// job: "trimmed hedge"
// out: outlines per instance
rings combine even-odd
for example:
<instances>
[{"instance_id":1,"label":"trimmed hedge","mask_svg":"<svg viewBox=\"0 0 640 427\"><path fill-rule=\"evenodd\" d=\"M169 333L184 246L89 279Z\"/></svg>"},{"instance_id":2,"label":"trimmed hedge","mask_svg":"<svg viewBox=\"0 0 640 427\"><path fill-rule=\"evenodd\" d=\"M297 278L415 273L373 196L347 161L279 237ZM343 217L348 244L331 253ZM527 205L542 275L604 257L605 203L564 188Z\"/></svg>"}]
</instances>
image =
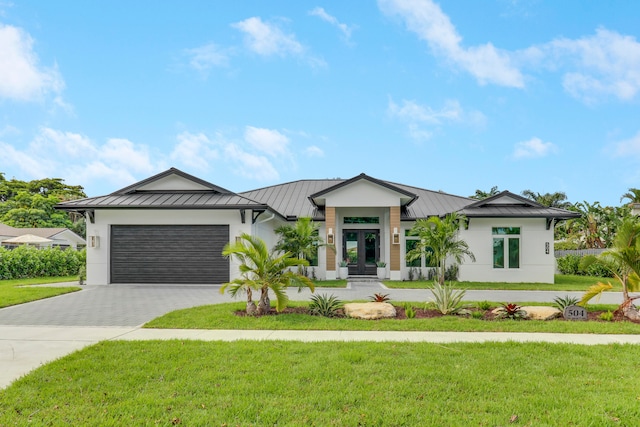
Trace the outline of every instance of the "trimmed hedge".
<instances>
[{"instance_id":1,"label":"trimmed hedge","mask_svg":"<svg viewBox=\"0 0 640 427\"><path fill-rule=\"evenodd\" d=\"M577 275L604 277L612 277L611 272L601 265L597 263L592 264L586 269L582 269L580 266L580 262L582 258L580 255L570 255L572 254L557 258L557 265L558 269L562 274Z\"/></svg>"},{"instance_id":2,"label":"trimmed hedge","mask_svg":"<svg viewBox=\"0 0 640 427\"><path fill-rule=\"evenodd\" d=\"M81 266L86 265L86 250L79 251L72 249L49 248L39 249L27 245L23 245L11 250L0 247L0 280L42 277L77 275Z\"/></svg>"}]
</instances>

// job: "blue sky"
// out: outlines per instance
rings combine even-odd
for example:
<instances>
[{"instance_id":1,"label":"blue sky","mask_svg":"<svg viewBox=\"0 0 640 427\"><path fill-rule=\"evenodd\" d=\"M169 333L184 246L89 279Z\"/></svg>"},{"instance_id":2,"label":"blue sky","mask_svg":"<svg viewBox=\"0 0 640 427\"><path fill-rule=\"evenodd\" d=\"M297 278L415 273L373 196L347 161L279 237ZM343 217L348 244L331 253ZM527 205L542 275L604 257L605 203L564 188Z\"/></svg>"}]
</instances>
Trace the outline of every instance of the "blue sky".
<instances>
[{"instance_id":1,"label":"blue sky","mask_svg":"<svg viewBox=\"0 0 640 427\"><path fill-rule=\"evenodd\" d=\"M628 187L640 187L640 2L629 0L600 2L515 0L457 1L403 0L357 1L111 1L104 2L52 1L0 2L0 173L23 180L57 176L74 185L83 185L89 196L104 195L173 166L235 192L306 178L350 178L362 172L377 178L465 196L496 186L503 191L565 192L571 202L588 201L617 206Z\"/></svg>"}]
</instances>

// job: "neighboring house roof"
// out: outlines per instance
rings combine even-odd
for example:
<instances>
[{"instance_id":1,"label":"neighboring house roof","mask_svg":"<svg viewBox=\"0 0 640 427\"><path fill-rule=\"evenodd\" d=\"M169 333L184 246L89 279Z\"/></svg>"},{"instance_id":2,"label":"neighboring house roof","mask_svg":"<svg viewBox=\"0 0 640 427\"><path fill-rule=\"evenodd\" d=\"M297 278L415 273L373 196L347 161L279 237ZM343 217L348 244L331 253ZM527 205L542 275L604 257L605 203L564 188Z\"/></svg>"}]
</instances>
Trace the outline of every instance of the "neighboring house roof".
<instances>
[{"instance_id":1,"label":"neighboring house roof","mask_svg":"<svg viewBox=\"0 0 640 427\"><path fill-rule=\"evenodd\" d=\"M507 191L504 191L498 194L471 204L457 211L468 217L518 217L558 219L566 219L580 217L579 213L569 211L562 209L545 206L526 198Z\"/></svg>"},{"instance_id":2,"label":"neighboring house roof","mask_svg":"<svg viewBox=\"0 0 640 427\"><path fill-rule=\"evenodd\" d=\"M84 244L87 242L83 238L68 228L18 228L0 223L0 238L9 238L16 237L28 234L50 239L55 241L64 240L72 240L77 243Z\"/></svg>"}]
</instances>

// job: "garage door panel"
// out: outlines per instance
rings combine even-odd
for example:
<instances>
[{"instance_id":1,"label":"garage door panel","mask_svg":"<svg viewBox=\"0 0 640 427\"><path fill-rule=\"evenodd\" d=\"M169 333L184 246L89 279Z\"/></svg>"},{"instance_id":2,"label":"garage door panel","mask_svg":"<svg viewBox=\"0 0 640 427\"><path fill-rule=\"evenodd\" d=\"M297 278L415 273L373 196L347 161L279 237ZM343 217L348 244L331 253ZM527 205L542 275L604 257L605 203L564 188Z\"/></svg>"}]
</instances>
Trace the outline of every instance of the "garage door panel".
<instances>
[{"instance_id":1,"label":"garage door panel","mask_svg":"<svg viewBox=\"0 0 640 427\"><path fill-rule=\"evenodd\" d=\"M229 261L221 256L222 249L229 241L229 225L112 225L111 230L111 283L185 283L202 284L223 283L229 281Z\"/></svg>"}]
</instances>

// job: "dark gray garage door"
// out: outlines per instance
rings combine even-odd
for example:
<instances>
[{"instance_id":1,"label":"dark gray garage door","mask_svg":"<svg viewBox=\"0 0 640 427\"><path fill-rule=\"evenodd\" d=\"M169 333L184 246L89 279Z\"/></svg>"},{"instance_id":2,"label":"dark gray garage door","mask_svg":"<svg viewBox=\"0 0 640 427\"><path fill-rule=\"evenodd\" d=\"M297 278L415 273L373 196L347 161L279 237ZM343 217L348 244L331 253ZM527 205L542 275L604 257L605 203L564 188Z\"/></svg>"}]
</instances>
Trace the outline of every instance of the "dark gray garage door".
<instances>
[{"instance_id":1,"label":"dark gray garage door","mask_svg":"<svg viewBox=\"0 0 640 427\"><path fill-rule=\"evenodd\" d=\"M229 225L112 225L111 230L111 283L163 283L192 284L217 284L229 281L229 260L222 257L221 253L225 244L229 242Z\"/></svg>"}]
</instances>

